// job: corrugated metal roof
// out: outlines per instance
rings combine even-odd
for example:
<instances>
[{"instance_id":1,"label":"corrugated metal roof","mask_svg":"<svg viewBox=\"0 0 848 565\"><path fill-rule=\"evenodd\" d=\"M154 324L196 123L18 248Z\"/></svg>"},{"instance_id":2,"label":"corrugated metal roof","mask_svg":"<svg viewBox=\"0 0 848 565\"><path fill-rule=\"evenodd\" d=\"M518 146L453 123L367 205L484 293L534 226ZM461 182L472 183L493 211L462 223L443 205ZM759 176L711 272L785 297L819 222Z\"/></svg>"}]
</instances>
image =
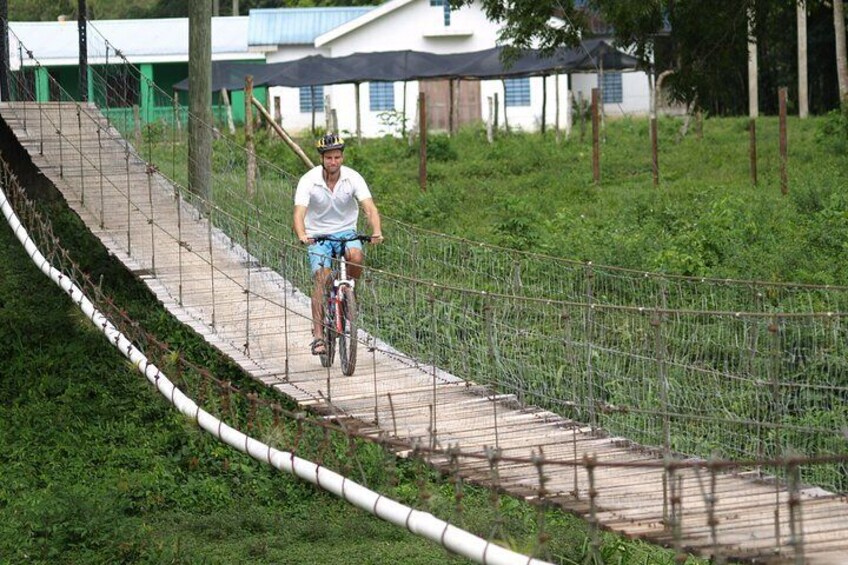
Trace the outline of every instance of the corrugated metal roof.
<instances>
[{"instance_id":1,"label":"corrugated metal roof","mask_svg":"<svg viewBox=\"0 0 848 565\"><path fill-rule=\"evenodd\" d=\"M130 62L184 61L188 59L189 34L188 18L168 18L162 19L128 20L97 20L89 22L86 40L90 59L104 57L106 52L106 40L110 45L110 58L115 57L113 49L118 49ZM18 40L25 50L32 51L33 57L43 64L78 64L78 25L76 20L61 22L9 22L10 36L10 54L13 59L17 59ZM249 52L247 41L248 16L238 17L212 17L211 42L213 60L235 58L262 58L259 54ZM24 60L29 59L25 51Z\"/></svg>"},{"instance_id":2,"label":"corrugated metal roof","mask_svg":"<svg viewBox=\"0 0 848 565\"><path fill-rule=\"evenodd\" d=\"M248 42L249 46L274 45L312 44L316 37L332 29L367 13L376 7L340 7L306 8L254 9L249 10Z\"/></svg>"}]
</instances>

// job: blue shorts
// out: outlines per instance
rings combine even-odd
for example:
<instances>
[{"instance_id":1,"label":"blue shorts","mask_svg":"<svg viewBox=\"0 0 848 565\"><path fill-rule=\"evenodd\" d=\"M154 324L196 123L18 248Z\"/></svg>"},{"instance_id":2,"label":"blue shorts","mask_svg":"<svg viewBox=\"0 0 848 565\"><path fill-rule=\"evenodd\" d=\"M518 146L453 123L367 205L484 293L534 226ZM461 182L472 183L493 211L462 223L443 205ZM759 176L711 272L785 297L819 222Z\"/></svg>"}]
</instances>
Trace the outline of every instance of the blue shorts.
<instances>
[{"instance_id":1,"label":"blue shorts","mask_svg":"<svg viewBox=\"0 0 848 565\"><path fill-rule=\"evenodd\" d=\"M331 269L333 265L332 257L340 254L342 246L341 242L329 241L313 244L308 247L308 255L312 274L323 268ZM353 237L358 233L352 229L327 235L333 238L344 239ZM355 240L346 242L345 247L348 249L362 249L362 242L358 240Z\"/></svg>"}]
</instances>

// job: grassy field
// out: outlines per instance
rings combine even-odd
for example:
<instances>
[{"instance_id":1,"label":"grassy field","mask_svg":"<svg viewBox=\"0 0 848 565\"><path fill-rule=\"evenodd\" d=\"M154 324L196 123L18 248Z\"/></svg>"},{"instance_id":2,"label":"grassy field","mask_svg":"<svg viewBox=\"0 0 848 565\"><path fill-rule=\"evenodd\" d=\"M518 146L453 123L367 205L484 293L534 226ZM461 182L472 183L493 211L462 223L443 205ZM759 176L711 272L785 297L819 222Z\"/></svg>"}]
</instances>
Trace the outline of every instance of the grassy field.
<instances>
[{"instance_id":1,"label":"grassy field","mask_svg":"<svg viewBox=\"0 0 848 565\"><path fill-rule=\"evenodd\" d=\"M438 547L357 510L323 492L246 457L198 431L161 399L75 308L68 298L34 267L4 222L0 229L0 415L0 563L427 563L464 562ZM246 387L251 384L235 367L161 310L146 289L111 258L60 200L51 202L47 214L64 244L95 281L102 276L103 288L141 325L217 375ZM497 516L489 494L469 487L464 501L466 526L486 536L498 520L502 538L518 550L531 552L536 546L536 509L508 498L499 499ZM453 516L452 484L440 482L413 463L398 462L393 492L403 503L420 503L420 485L432 493L426 507L445 518ZM550 541L542 555L561 564L582 562L589 541L585 523L559 512L547 512L545 519ZM604 534L601 551L607 563L673 563L672 553Z\"/></svg>"},{"instance_id":2,"label":"grassy field","mask_svg":"<svg viewBox=\"0 0 848 565\"><path fill-rule=\"evenodd\" d=\"M593 181L591 135L575 129L570 138L516 132L502 133L490 145L482 128L468 127L453 137L433 133L428 139L427 191L418 188L418 146L392 136L356 142L348 132L347 164L359 170L370 184L379 208L387 216L427 229L499 245L600 264L685 275L843 285L848 279L848 263L839 260L848 239L848 195L848 116L834 113L803 120L788 118L788 194L781 194L778 118L764 116L757 121L757 185L751 184L748 118L711 118L681 136L682 117L663 117L658 123L659 187L653 184L647 119L643 117L608 119L602 135L599 184ZM217 141L213 162L218 187L243 191L245 163L241 137ZM257 136L257 154L283 171L286 178L279 181L285 200L305 165L272 133L262 130ZM165 144L145 158L161 164L161 170L185 186L184 147ZM155 139L170 141L174 136L167 131L153 130ZM313 160L312 138L298 139ZM270 213L280 210L272 203Z\"/></svg>"},{"instance_id":3,"label":"grassy field","mask_svg":"<svg viewBox=\"0 0 848 565\"><path fill-rule=\"evenodd\" d=\"M418 189L418 149L392 137L351 144L346 163L361 171L371 185L379 206L386 215L426 228L501 245L603 264L690 275L832 284L848 282L848 263L841 260L848 238L848 118L835 114L826 117L788 118L788 195L781 195L777 117L758 119L758 185L750 184L747 118L705 119L700 136L693 126L685 137L679 137L682 118L662 118L659 122L660 185L653 187L647 119L642 118L608 119L601 151L601 183L593 183L590 133L581 140L579 131L557 144L554 133L501 135L493 144L487 143L483 129L466 129L456 137L430 136L427 192ZM298 174L304 168L281 143L267 143L259 150L290 173Z\"/></svg>"}]
</instances>

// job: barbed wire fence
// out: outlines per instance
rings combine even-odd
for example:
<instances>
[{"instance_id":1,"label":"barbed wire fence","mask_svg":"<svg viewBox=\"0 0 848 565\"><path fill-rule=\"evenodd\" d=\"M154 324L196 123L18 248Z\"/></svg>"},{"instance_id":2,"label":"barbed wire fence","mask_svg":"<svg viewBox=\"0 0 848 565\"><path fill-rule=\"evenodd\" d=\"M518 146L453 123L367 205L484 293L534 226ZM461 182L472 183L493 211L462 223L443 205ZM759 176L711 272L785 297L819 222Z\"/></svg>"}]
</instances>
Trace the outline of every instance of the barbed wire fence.
<instances>
[{"instance_id":1,"label":"barbed wire fence","mask_svg":"<svg viewBox=\"0 0 848 565\"><path fill-rule=\"evenodd\" d=\"M509 398L521 407L537 406L590 427L597 436L622 436L631 445L656 453L667 474L684 460L715 473L731 467L762 478L821 487L835 494L848 492L846 301L848 288L682 277L602 266L498 248L430 232L388 218L389 241L371 252L361 291L362 346L440 375L444 371L484 388L491 399ZM253 316L250 302L269 301L298 317L287 301L311 285L305 259L290 231L294 176L259 158L254 194L244 192L246 150L224 135L215 141L211 199L205 202L185 188L185 128L188 112L104 41L103 65L91 67L97 110L73 102L30 53L11 73L13 101L7 105L45 153L74 154L80 165L71 169L60 158L60 176L78 177L80 203L112 233L121 233L121 244L139 265L149 265L152 276L177 276L174 297L180 304L211 314L212 324L230 339L241 339L248 354L252 343L275 337ZM247 276L222 270L212 241L224 237L247 258ZM273 297L257 292L259 280L269 268L292 284ZM216 283L238 285L248 305L216 303ZM439 449L437 412L425 441L408 448L418 454ZM55 101L66 103L64 111L49 112L49 104L29 104L46 85ZM201 261L208 269L208 279L188 280L188 263ZM176 224L158 215L161 198L177 209ZM178 258L156 252L164 238L178 243ZM189 230L205 230L206 250L190 243ZM443 461L458 461L476 454L442 451ZM125 201L126 215L110 214L116 197ZM133 109L139 92L147 92L143 111ZM115 152L124 156L125 168L113 170ZM585 473L594 468L607 462L581 461ZM502 460L495 450L489 454L489 465ZM288 365L288 338L280 354ZM147 191L132 191L139 177ZM85 128L97 131L94 145ZM439 403L434 391L430 410ZM545 457L540 468L554 463Z\"/></svg>"}]
</instances>

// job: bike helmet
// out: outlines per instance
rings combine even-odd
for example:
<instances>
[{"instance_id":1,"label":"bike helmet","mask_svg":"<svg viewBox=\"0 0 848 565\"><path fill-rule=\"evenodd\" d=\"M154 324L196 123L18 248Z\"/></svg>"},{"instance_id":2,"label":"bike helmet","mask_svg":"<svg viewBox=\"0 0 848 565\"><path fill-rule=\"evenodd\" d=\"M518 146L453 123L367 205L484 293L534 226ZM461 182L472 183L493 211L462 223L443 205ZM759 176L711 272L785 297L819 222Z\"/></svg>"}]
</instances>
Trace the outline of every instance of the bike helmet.
<instances>
[{"instance_id":1,"label":"bike helmet","mask_svg":"<svg viewBox=\"0 0 848 565\"><path fill-rule=\"evenodd\" d=\"M345 145L345 141L338 135L334 133L327 133L316 141L316 147L319 153L323 155L327 151L338 149L344 151Z\"/></svg>"}]
</instances>

